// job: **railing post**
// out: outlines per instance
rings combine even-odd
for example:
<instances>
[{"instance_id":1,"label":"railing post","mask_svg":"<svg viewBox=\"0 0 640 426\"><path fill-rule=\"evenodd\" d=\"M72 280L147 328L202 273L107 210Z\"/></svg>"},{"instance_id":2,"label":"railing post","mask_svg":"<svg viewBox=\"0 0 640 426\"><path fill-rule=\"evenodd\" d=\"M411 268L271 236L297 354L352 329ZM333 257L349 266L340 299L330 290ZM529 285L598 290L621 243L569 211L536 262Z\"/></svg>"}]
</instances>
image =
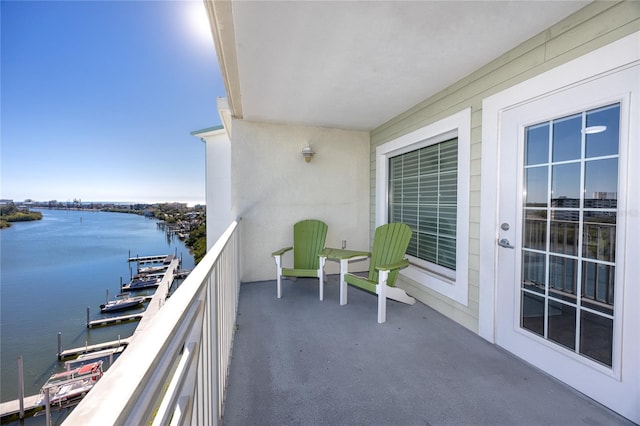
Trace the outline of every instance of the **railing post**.
<instances>
[{"instance_id":1,"label":"railing post","mask_svg":"<svg viewBox=\"0 0 640 426\"><path fill-rule=\"evenodd\" d=\"M45 387L44 392L45 399L45 403L46 421L45 419L46 426L51 426L51 420L50 399L50 389L49 387Z\"/></svg>"},{"instance_id":2,"label":"railing post","mask_svg":"<svg viewBox=\"0 0 640 426\"><path fill-rule=\"evenodd\" d=\"M212 350L210 354L212 369L211 375L212 381L212 392L211 405L213 408L212 425L217 426L220 415L220 355L220 327L218 315L218 309L220 301L217 286L217 268L213 270L209 279L210 290L210 296L212 299L211 307L212 311L210 315L211 321L210 325L214 340Z\"/></svg>"},{"instance_id":3,"label":"railing post","mask_svg":"<svg viewBox=\"0 0 640 426\"><path fill-rule=\"evenodd\" d=\"M19 418L23 420L25 412L24 405L24 389L23 366L23 359L20 355L17 360L18 362L18 376L19 408Z\"/></svg>"}]
</instances>

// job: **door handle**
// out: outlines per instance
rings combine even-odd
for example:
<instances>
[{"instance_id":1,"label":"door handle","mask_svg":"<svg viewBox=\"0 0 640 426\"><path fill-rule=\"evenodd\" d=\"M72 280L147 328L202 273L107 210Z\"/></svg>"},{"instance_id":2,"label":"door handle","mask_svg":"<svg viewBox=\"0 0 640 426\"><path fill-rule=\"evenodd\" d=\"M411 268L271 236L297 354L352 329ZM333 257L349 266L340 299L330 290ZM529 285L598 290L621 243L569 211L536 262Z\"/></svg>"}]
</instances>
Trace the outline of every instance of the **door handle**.
<instances>
[{"instance_id":1,"label":"door handle","mask_svg":"<svg viewBox=\"0 0 640 426\"><path fill-rule=\"evenodd\" d=\"M498 245L502 247L511 249L515 249L515 246L512 246L509 241L509 240L505 238L498 240Z\"/></svg>"}]
</instances>

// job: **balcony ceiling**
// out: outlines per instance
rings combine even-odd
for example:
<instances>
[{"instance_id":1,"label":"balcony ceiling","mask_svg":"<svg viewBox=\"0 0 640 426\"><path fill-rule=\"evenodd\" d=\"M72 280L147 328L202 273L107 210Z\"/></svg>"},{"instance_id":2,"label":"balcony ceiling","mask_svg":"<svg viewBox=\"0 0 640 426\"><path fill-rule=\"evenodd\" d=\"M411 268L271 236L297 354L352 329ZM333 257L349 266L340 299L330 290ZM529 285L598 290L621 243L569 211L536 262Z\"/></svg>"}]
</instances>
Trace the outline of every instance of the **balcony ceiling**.
<instances>
[{"instance_id":1,"label":"balcony ceiling","mask_svg":"<svg viewBox=\"0 0 640 426\"><path fill-rule=\"evenodd\" d=\"M218 2L206 4L215 14L214 32L217 36L217 47L233 115L252 121L281 122L361 130L371 130L440 91L586 5L587 1L344 1L239 1L222 5Z\"/></svg>"}]
</instances>

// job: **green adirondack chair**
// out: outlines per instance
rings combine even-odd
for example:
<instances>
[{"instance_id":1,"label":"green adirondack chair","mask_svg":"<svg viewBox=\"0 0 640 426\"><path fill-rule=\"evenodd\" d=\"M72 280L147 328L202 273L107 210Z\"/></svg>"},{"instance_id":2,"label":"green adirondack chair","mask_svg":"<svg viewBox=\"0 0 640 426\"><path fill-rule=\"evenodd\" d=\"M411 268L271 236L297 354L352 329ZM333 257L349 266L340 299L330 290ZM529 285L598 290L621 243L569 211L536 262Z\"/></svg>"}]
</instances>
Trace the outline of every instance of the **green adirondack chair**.
<instances>
[{"instance_id":1,"label":"green adirondack chair","mask_svg":"<svg viewBox=\"0 0 640 426\"><path fill-rule=\"evenodd\" d=\"M346 250L328 249L322 253L320 261L323 265L326 257L340 260L340 305L347 304L347 283L378 295L378 323L384 323L386 319L386 298L413 305L416 301L403 290L394 286L398 276L399 270L409 265L409 261L404 258L412 233L411 229L406 224L398 223L392 223L380 226L375 230L372 252L362 252ZM348 273L348 262L358 260L370 257L370 265L368 277L363 277Z\"/></svg>"},{"instance_id":2,"label":"green adirondack chair","mask_svg":"<svg viewBox=\"0 0 640 426\"><path fill-rule=\"evenodd\" d=\"M293 234L294 245L271 253L275 259L277 270L277 297L281 299L282 293L282 276L295 277L314 277L321 278L324 271L320 267L319 255L324 248L328 226L320 220L308 219L296 223L293 227ZM293 268L286 268L282 266L282 258L283 254L293 249ZM323 301L323 280L319 280L319 298Z\"/></svg>"}]
</instances>

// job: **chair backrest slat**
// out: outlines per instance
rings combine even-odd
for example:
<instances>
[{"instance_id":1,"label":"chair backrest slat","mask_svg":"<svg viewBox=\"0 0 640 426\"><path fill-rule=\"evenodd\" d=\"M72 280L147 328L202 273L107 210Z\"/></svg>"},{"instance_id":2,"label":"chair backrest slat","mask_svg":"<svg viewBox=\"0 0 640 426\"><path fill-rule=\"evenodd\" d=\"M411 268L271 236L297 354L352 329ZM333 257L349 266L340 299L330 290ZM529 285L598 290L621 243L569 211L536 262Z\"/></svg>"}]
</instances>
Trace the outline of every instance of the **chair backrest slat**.
<instances>
[{"instance_id":1,"label":"chair backrest slat","mask_svg":"<svg viewBox=\"0 0 640 426\"><path fill-rule=\"evenodd\" d=\"M319 269L319 253L324 249L328 225L320 220L311 219L307 219L294 224L294 248L293 257L294 269Z\"/></svg>"},{"instance_id":2,"label":"chair backrest slat","mask_svg":"<svg viewBox=\"0 0 640 426\"><path fill-rule=\"evenodd\" d=\"M369 280L378 282L378 272L375 268L379 265L392 264L401 261L404 257L411 238L412 232L408 225L401 223L390 223L377 228L374 235L373 248L370 263ZM394 286L398 275L398 270L390 272L388 279L387 285Z\"/></svg>"}]
</instances>

